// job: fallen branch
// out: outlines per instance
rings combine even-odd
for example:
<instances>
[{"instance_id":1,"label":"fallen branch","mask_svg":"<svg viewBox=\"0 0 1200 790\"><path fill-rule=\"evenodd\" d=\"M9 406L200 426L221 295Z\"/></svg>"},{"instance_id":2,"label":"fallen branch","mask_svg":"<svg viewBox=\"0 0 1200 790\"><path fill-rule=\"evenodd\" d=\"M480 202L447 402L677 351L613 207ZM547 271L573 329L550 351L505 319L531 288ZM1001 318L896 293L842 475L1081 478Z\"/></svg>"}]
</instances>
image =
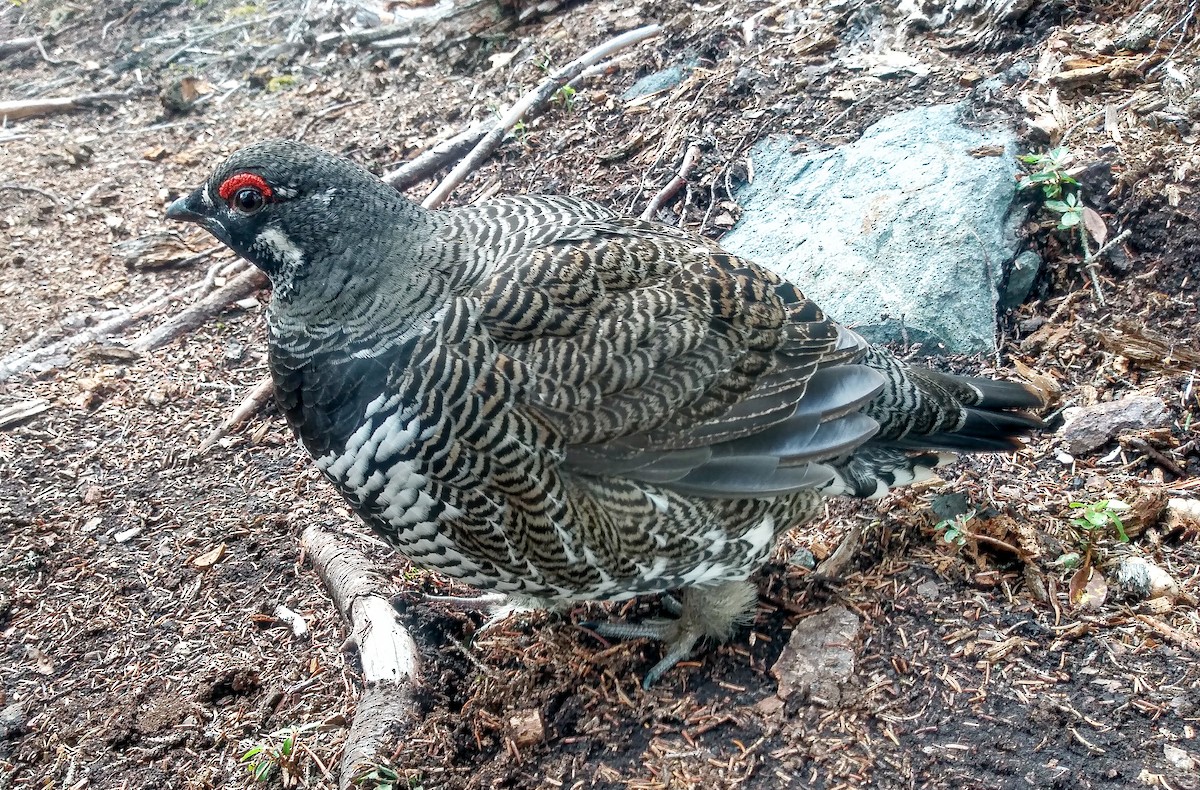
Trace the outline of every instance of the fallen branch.
<instances>
[{"instance_id":1,"label":"fallen branch","mask_svg":"<svg viewBox=\"0 0 1200 790\"><path fill-rule=\"evenodd\" d=\"M0 407L0 430L8 428L45 411L50 408L50 402L42 398L35 398Z\"/></svg>"},{"instance_id":2,"label":"fallen branch","mask_svg":"<svg viewBox=\"0 0 1200 790\"><path fill-rule=\"evenodd\" d=\"M129 96L124 93L97 93L65 98L49 98L7 101L0 102L0 118L11 121L27 117L72 111L104 102L125 100Z\"/></svg>"},{"instance_id":3,"label":"fallen branch","mask_svg":"<svg viewBox=\"0 0 1200 790\"><path fill-rule=\"evenodd\" d=\"M1138 614L1134 616L1140 621L1171 641L1200 657L1200 639L1177 629L1166 623L1147 615Z\"/></svg>"},{"instance_id":4,"label":"fallen branch","mask_svg":"<svg viewBox=\"0 0 1200 790\"><path fill-rule=\"evenodd\" d=\"M21 37L0 41L0 58L35 47L40 43L40 37Z\"/></svg>"},{"instance_id":5,"label":"fallen branch","mask_svg":"<svg viewBox=\"0 0 1200 790\"><path fill-rule=\"evenodd\" d=\"M699 143L693 141L687 148L681 165L675 176L650 201L640 216L644 220L653 219L655 213L668 201L675 196L687 182L687 177L700 159L701 147Z\"/></svg>"},{"instance_id":6,"label":"fallen branch","mask_svg":"<svg viewBox=\"0 0 1200 790\"><path fill-rule=\"evenodd\" d=\"M394 729L414 724L419 713L412 691L420 681L419 658L414 640L407 629L400 623L397 611L390 603L382 577L368 570L372 561L335 534L312 524L302 534L302 544L312 559L314 567L351 631L347 644L356 647L362 664L364 687L344 748L339 774L339 789L348 790L358 775L378 763L384 741Z\"/></svg>"},{"instance_id":7,"label":"fallen branch","mask_svg":"<svg viewBox=\"0 0 1200 790\"><path fill-rule=\"evenodd\" d=\"M658 25L649 25L623 34L591 50L549 76L536 88L517 101L501 118L494 128L485 135L466 158L461 161L427 198L422 204L425 208L433 208L444 202L458 185L485 159L498 147L505 134L535 108L547 103L561 87L577 77L587 69L622 49L658 35L662 28Z\"/></svg>"},{"instance_id":8,"label":"fallen branch","mask_svg":"<svg viewBox=\"0 0 1200 790\"><path fill-rule=\"evenodd\" d=\"M267 286L266 276L256 268L249 268L228 283L174 316L172 319L135 339L129 346L134 351L145 352L162 346L186 332L193 330L211 318L227 309L228 305L250 295L255 291Z\"/></svg>"},{"instance_id":9,"label":"fallen branch","mask_svg":"<svg viewBox=\"0 0 1200 790\"><path fill-rule=\"evenodd\" d=\"M116 333L138 320L157 311L174 299L189 293L198 286L192 285L171 294L157 293L135 306L117 313L94 326L48 345L41 345L42 336L16 349L0 359L0 383L17 373L22 372L41 360L70 353L105 336Z\"/></svg>"},{"instance_id":10,"label":"fallen branch","mask_svg":"<svg viewBox=\"0 0 1200 790\"><path fill-rule=\"evenodd\" d=\"M380 179L399 190L403 190L421 180L450 162L458 159L477 144L482 137L488 133L489 126L483 123L474 125L454 136L437 144L398 168L383 175Z\"/></svg>"},{"instance_id":11,"label":"fallen branch","mask_svg":"<svg viewBox=\"0 0 1200 790\"><path fill-rule=\"evenodd\" d=\"M35 187L26 185L10 183L0 184L0 191L15 191L39 195L45 198L55 205L59 205L60 201L55 195L45 190Z\"/></svg>"}]
</instances>

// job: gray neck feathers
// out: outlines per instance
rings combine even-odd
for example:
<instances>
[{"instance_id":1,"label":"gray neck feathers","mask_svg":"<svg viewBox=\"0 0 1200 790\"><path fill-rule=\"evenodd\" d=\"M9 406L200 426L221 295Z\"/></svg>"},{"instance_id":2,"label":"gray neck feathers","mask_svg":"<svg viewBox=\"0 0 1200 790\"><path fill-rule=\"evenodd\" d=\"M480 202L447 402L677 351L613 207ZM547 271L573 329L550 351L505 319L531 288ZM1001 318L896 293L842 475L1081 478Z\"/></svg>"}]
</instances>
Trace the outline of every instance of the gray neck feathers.
<instances>
[{"instance_id":1,"label":"gray neck feathers","mask_svg":"<svg viewBox=\"0 0 1200 790\"><path fill-rule=\"evenodd\" d=\"M450 286L442 272L447 262L430 259L439 246L431 243L437 228L435 216L405 201L391 202L382 213L377 206L366 205L358 216L371 219L357 223L355 215L341 211L342 231L298 248L311 250L312 260L299 259L283 268L274 279L274 289L266 318L275 344L291 355L306 356L334 349L364 356L375 356L415 334L426 331L450 295ZM346 227L358 228L359 233L344 232Z\"/></svg>"}]
</instances>

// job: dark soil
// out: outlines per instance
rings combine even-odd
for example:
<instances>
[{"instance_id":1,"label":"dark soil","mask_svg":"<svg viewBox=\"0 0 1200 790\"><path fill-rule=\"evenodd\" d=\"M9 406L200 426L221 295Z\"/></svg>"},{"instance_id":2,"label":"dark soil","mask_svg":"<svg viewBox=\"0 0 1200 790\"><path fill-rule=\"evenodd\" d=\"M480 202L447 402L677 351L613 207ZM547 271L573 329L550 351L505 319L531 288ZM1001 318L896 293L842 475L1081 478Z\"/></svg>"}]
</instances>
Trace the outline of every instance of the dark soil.
<instances>
[{"instance_id":1,"label":"dark soil","mask_svg":"<svg viewBox=\"0 0 1200 790\"><path fill-rule=\"evenodd\" d=\"M1003 321L1002 367L1023 363L1061 388L1061 406L1082 406L1136 391L1162 397L1173 423L1071 459L1048 432L1011 457L969 459L945 472L943 486L898 492L881 503L832 506L830 518L789 535L762 576L763 603L751 632L682 664L648 693L638 683L659 649L641 642L608 644L579 624L595 617L653 615L657 601L522 615L477 634L481 618L417 601L407 608L426 658L421 720L396 743L390 760L411 787L486 788L1019 788L1200 787L1200 684L1200 553L1195 532L1147 519L1128 547L1105 538L1096 555L1106 569L1128 552L1145 556L1178 580L1179 596L1138 602L1113 589L1097 609L1073 607L1059 556L1079 547L1069 502L1198 497L1200 400L1197 354L1200 162L1181 87L1162 66L1168 55L1197 81L1195 23L1160 37L1120 72L1073 87L1048 82L1072 58L1102 59L1099 41L1134 18L1138 8L1044 4L1022 20L908 25L882 6L803 6L574 3L546 12L450 22L395 58L362 44L323 48L314 37L353 24L349 10L321 16L292 1L242 6L230 0L152 3L32 0L0 9L0 40L46 34L46 57L33 48L0 60L0 101L114 91L129 95L70 113L17 120L0 129L0 355L44 345L102 321L107 313L202 280L209 265L231 262L224 251L191 266L146 266L211 247L200 231L161 237L161 251L127 263L117 243L181 231L163 219L164 203L200 182L223 155L255 139L296 135L382 171L511 103L555 67L621 31L660 21L667 30L520 130L454 194L458 203L501 192L562 192L637 212L671 177L693 138L707 146L689 183L658 217L718 237L737 216L736 185L748 175L744 152L765 135L787 131L813 151L847 142L889 112L968 98L983 119L1057 119L1052 137L1131 99L1119 143L1099 120L1082 123L1067 143L1085 170L1083 193L1110 229L1132 234L1098 265L1099 303L1075 240L1032 220L1028 242L1047 258L1033 296ZM366 534L311 467L271 407L200 456L194 450L266 372L261 307L244 301L162 349L137 356L118 347L180 309L192 294L125 328L123 335L48 359L0 384L0 406L44 398L48 409L0 432L0 788L223 788L255 785L240 757L257 744L277 749L287 728L307 728L268 784L329 788L361 687L354 658L341 651L345 629L297 545L301 529L315 521L349 534L402 591L466 592L397 559ZM854 670L837 700L779 696L772 668L798 622L833 605L860 615ZM931 503L946 491L960 493L981 512L977 529L1000 543L941 541ZM931 66L928 76L875 77L846 65L849 55L899 48ZM862 547L832 579L787 562L800 547L826 559L854 524L862 526ZM639 77L681 62L698 66L678 87L633 103L620 97ZM205 99L180 115L159 98L187 74L204 80ZM979 96L973 84L1024 61L1034 72L996 97ZM541 714L546 737L518 745L513 721ZM274 614L280 603L305 617L310 633L299 639ZM1185 19L1189 6L1169 2L1162 31ZM1044 151L1050 141L1030 131L1027 147ZM956 370L996 361L946 360Z\"/></svg>"}]
</instances>

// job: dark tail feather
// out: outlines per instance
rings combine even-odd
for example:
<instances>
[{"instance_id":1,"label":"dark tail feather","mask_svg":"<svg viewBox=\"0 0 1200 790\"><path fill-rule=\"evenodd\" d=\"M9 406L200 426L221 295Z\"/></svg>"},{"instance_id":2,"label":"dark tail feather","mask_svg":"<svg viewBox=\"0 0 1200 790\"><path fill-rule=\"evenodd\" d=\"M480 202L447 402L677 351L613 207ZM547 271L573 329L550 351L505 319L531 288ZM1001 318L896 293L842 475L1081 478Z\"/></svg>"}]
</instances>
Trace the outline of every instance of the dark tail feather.
<instances>
[{"instance_id":1,"label":"dark tail feather","mask_svg":"<svg viewBox=\"0 0 1200 790\"><path fill-rule=\"evenodd\" d=\"M1034 415L1024 412L990 411L979 408L966 408L964 424L952 431L941 431L879 442L880 445L906 450L944 450L962 452L1003 452L1018 449L1022 446L1020 438L1044 427L1044 422Z\"/></svg>"},{"instance_id":2,"label":"dark tail feather","mask_svg":"<svg viewBox=\"0 0 1200 790\"><path fill-rule=\"evenodd\" d=\"M1028 410L1043 407L1046 399L1035 388L1023 383L947 374L904 363L885 350L871 347L861 362L881 373L885 381L884 390L863 409L880 423L881 430L872 443L904 449L985 451L1004 450L1018 446L1017 438L1041 427L1041 421Z\"/></svg>"}]
</instances>

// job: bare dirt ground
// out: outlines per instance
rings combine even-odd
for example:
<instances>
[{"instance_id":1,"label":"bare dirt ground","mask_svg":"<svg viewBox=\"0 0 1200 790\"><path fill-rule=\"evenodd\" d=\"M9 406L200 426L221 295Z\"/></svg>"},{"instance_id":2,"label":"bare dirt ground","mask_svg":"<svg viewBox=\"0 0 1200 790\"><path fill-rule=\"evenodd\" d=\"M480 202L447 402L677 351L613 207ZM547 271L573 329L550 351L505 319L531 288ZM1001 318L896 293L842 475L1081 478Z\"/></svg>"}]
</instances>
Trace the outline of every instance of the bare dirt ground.
<instances>
[{"instance_id":1,"label":"bare dirt ground","mask_svg":"<svg viewBox=\"0 0 1200 790\"><path fill-rule=\"evenodd\" d=\"M1076 238L1031 221L1028 243L1047 257L1032 297L1004 319L1002 354L984 369L1023 364L1061 389L1061 406L1086 405L1138 392L1163 399L1167 421L1071 459L1049 433L1012 457L970 459L947 471L943 487L901 492L878 504L832 507L829 519L791 534L762 576L763 601L751 634L688 662L647 693L637 683L658 650L640 642L607 645L576 625L596 611L527 615L471 640L480 618L431 608L420 613L426 670L421 722L393 745L400 787L1200 788L1199 548L1195 529L1173 528L1151 507L1127 546L1106 537L1097 549L1105 568L1132 552L1172 574L1179 594L1141 602L1113 587L1097 607L1074 607L1059 557L1082 546L1068 504L1117 497L1137 503L1198 496L1200 387L1196 377L1200 245L1196 2L1167 1L1149 40L1105 46L1146 15L1130 4L1041 3L1019 19L917 20L888 6L773 4L743 0L708 5L581 2L554 8L487 8L497 21L392 53L362 44L323 45L314 37L353 25L350 12L291 2L239 5L230 0L149 3L29 0L0 9L0 41L42 34L44 44L0 59L0 101L122 92L74 112L13 120L0 130L0 356L73 335L120 310L209 277L208 288L232 277L226 252L170 266L211 246L210 238L166 223L164 203L200 182L223 155L255 139L297 135L381 171L510 104L552 68L622 31L657 21L667 30L521 128L454 196L461 203L497 192L569 192L636 212L671 178L692 138L708 145L687 186L659 217L718 236L733 220L748 147L767 133L792 132L812 151L849 141L887 112L967 98L982 117L1008 117L1036 151L1064 138L1082 171L1083 198L1125 242L1095 268L1103 305L1083 266ZM298 546L299 531L314 520L354 536L402 590L447 590L446 584L381 551L314 472L270 408L201 456L194 451L265 371L261 291L161 349L132 354L123 346L183 307L177 300L100 341L47 358L0 384L0 408L41 399L47 408L0 431L0 788L218 788L256 785L240 757L255 745L278 748L284 728L307 727L269 786L329 787L360 688L354 658L340 652L345 630ZM836 699L778 698L772 667L797 624L836 603L861 616L853 672ZM951 491L982 512L965 547L941 541L931 503ZM863 546L833 580L787 561L802 546L822 560L857 523ZM678 62L697 66L678 86L630 103L620 96L637 78ZM168 110L160 94L188 75L198 77L202 99L184 112ZM1023 62L1031 73L992 96L972 86ZM275 613L280 603L303 616L310 631L300 638ZM541 718L545 732L531 737L515 724ZM980 360L947 360L955 369L980 369ZM630 604L622 613L656 610L653 601ZM139 254L119 244L150 238Z\"/></svg>"}]
</instances>

